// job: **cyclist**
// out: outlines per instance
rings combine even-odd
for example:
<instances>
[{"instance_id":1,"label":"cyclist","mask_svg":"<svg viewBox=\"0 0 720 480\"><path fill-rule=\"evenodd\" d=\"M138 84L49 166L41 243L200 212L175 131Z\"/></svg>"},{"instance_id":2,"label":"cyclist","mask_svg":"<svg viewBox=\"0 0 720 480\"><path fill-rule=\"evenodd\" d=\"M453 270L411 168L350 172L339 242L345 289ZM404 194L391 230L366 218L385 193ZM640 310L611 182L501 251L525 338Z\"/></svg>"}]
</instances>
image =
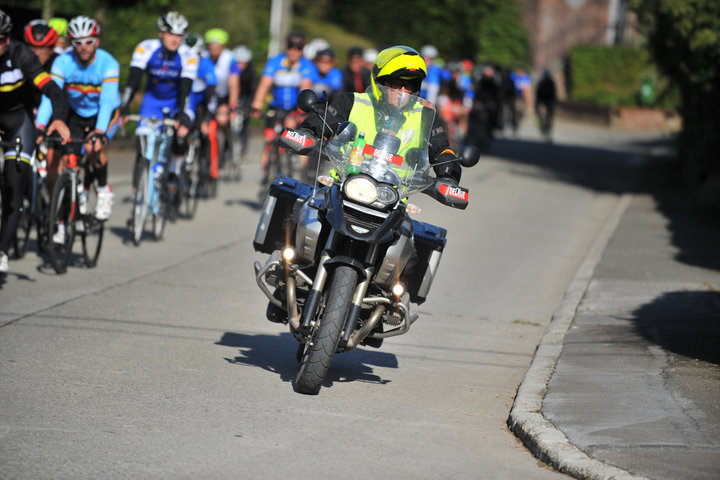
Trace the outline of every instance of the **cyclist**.
<instances>
[{"instance_id":1,"label":"cyclist","mask_svg":"<svg viewBox=\"0 0 720 480\"><path fill-rule=\"evenodd\" d=\"M95 214L98 220L106 220L112 212L113 192L107 181L107 157L105 146L113 137L119 125L119 64L111 54L100 48L100 28L97 21L86 16L77 16L68 23L67 31L72 45L72 50L59 56L53 64L51 72L54 79L66 93L71 107L66 121L73 137L86 139L84 146L77 144L63 150L63 156L71 153L80 157L82 150L96 152L94 171L94 177L97 181L97 202ZM42 132L52 112L52 106L46 96L39 107L36 121L38 130ZM64 159L54 165L48 165L49 183L52 189ZM64 242L64 231L59 231L55 233L58 243Z\"/></svg>"},{"instance_id":2,"label":"cyclist","mask_svg":"<svg viewBox=\"0 0 720 480\"><path fill-rule=\"evenodd\" d=\"M43 20L33 20L25 26L23 33L24 41L36 55L40 61L44 70L49 73L54 59L59 55L53 50L58 37L57 32ZM35 105L35 114L37 108L40 104L42 97L42 93L36 90L34 93Z\"/></svg>"},{"instance_id":3,"label":"cyclist","mask_svg":"<svg viewBox=\"0 0 720 480\"><path fill-rule=\"evenodd\" d=\"M423 81L420 93L420 97L427 99L432 103L436 104L442 83L450 79L451 74L438 64L437 59L439 53L436 47L432 45L426 45L421 48L421 53L427 66L427 75Z\"/></svg>"},{"instance_id":4,"label":"cyclist","mask_svg":"<svg viewBox=\"0 0 720 480\"><path fill-rule=\"evenodd\" d=\"M246 112L251 106L259 81L257 72L252 62L253 55L251 50L247 46L241 45L232 50L237 62L240 72L240 96L238 106ZM244 162L247 149L249 118L247 114L243 116L242 123L240 127L241 159Z\"/></svg>"},{"instance_id":5,"label":"cyclist","mask_svg":"<svg viewBox=\"0 0 720 480\"><path fill-rule=\"evenodd\" d=\"M214 65L217 82L215 93L217 100L217 108L215 114L215 122L211 122L209 135L211 144L211 177L214 182L217 178L219 169L224 162L225 155L230 145L230 120L235 118L240 89L240 72L232 52L226 48L229 37L228 32L220 28L212 28L205 33L205 42L207 46L207 54ZM222 131L225 142L220 146L217 134L218 129Z\"/></svg>"},{"instance_id":6,"label":"cyclist","mask_svg":"<svg viewBox=\"0 0 720 480\"><path fill-rule=\"evenodd\" d=\"M67 35L67 28L68 22L65 18L59 17L53 17L48 21L48 25L54 29L57 32L58 36L54 49L56 53L61 54L71 49Z\"/></svg>"},{"instance_id":7,"label":"cyclist","mask_svg":"<svg viewBox=\"0 0 720 480\"><path fill-rule=\"evenodd\" d=\"M4 155L2 194L2 210L0 232L0 273L7 273L9 269L7 252L15 235L23 203L23 197L31 175L30 161L36 140L32 114L34 103L32 85L48 96L53 105L54 115L48 127L48 132L57 131L65 141L70 138L70 133L64 121L68 108L67 101L61 89L42 68L40 61L25 44L13 41L9 37L12 27L11 17L0 9L0 128L4 139L21 138L23 148L19 159L14 150L6 151Z\"/></svg>"},{"instance_id":8,"label":"cyclist","mask_svg":"<svg viewBox=\"0 0 720 480\"><path fill-rule=\"evenodd\" d=\"M215 94L215 90L217 83L215 72L215 66L209 57L204 55L199 57L199 65L196 79L193 81L190 99L195 118L193 125L193 129L200 132L200 154L204 159L209 149L209 141L208 137L209 127L209 123L212 119L217 107L217 102ZM184 38L184 43L190 47L196 54L200 55L204 47L204 43L202 35L195 33L188 33Z\"/></svg>"},{"instance_id":9,"label":"cyclist","mask_svg":"<svg viewBox=\"0 0 720 480\"><path fill-rule=\"evenodd\" d=\"M363 49L358 46L353 46L348 51L348 58L346 67L342 70L343 78L343 90L347 92L352 92L363 93L370 85L370 68L366 67L365 62Z\"/></svg>"},{"instance_id":10,"label":"cyclist","mask_svg":"<svg viewBox=\"0 0 720 480\"><path fill-rule=\"evenodd\" d=\"M316 74L315 66L307 59L303 57L303 49L305 42L305 36L301 33L293 32L286 37L287 52L275 56L269 59L266 64L253 100L252 108L256 116L261 111L268 93L272 90L272 99L269 104L267 119L264 132L265 144L261 158L262 179L261 183L263 187L268 183L269 167L268 162L270 149L276 134L274 129L277 114L290 113L285 117L284 126L290 128L296 128L300 114L296 104L296 99L298 92L311 87ZM300 156L300 164L303 176L307 168L307 156Z\"/></svg>"},{"instance_id":11,"label":"cyclist","mask_svg":"<svg viewBox=\"0 0 720 480\"><path fill-rule=\"evenodd\" d=\"M539 120L542 135L548 143L552 142L552 132L554 112L557 100L557 90L555 82L549 69L545 69L541 78L536 87L535 104L535 110Z\"/></svg>"},{"instance_id":12,"label":"cyclist","mask_svg":"<svg viewBox=\"0 0 720 480\"><path fill-rule=\"evenodd\" d=\"M342 89L342 72L336 66L336 56L333 48L327 48L318 52L315 57L314 62L316 66L318 74L314 81L312 88L321 100L327 98L334 92Z\"/></svg>"},{"instance_id":13,"label":"cyclist","mask_svg":"<svg viewBox=\"0 0 720 480\"><path fill-rule=\"evenodd\" d=\"M169 108L176 121L176 128L171 147L172 161L169 170L169 184L175 191L183 157L187 150L187 135L194 119L194 115L188 98L191 91L192 84L197 75L199 59L189 46L183 44L183 36L186 32L189 24L186 18L177 12L171 11L159 16L157 23L160 38L146 40L138 44L133 54L128 82L123 92L121 105L122 125L127 119L130 103L139 87L143 74L147 73L146 87L139 113L141 117L162 117L164 108ZM141 121L136 128L136 134L138 146L138 164L141 159L152 127ZM135 168L133 178L133 189L137 190L137 173Z\"/></svg>"},{"instance_id":14,"label":"cyclist","mask_svg":"<svg viewBox=\"0 0 720 480\"><path fill-rule=\"evenodd\" d=\"M59 55L53 50L58 38L58 33L43 20L33 20L25 26L23 33L24 41L37 56L46 72L50 72L50 69L54 60Z\"/></svg>"}]
</instances>

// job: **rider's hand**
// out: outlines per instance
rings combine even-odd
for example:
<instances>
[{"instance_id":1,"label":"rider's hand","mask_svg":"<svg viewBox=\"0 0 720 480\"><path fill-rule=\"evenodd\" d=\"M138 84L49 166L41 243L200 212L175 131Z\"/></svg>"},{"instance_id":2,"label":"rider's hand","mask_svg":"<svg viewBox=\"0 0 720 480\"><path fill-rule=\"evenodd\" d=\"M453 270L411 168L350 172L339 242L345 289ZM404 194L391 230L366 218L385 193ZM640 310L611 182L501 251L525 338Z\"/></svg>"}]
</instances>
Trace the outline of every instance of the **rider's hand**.
<instances>
[{"instance_id":1,"label":"rider's hand","mask_svg":"<svg viewBox=\"0 0 720 480\"><path fill-rule=\"evenodd\" d=\"M61 120L57 119L52 121L47 130L47 135L49 135L56 131L59 134L63 141L63 143L70 140L70 133L69 129L66 124Z\"/></svg>"},{"instance_id":2,"label":"rider's hand","mask_svg":"<svg viewBox=\"0 0 720 480\"><path fill-rule=\"evenodd\" d=\"M249 112L250 112L250 116L254 118L259 118L261 115L262 114L261 109L254 105L252 107L251 105Z\"/></svg>"},{"instance_id":3,"label":"rider's hand","mask_svg":"<svg viewBox=\"0 0 720 480\"><path fill-rule=\"evenodd\" d=\"M103 131L99 129L95 129L94 131L89 134L86 138L86 142L84 145L85 151L91 151L100 152L103 148L107 141L107 137ZM93 135L96 138L92 139Z\"/></svg>"},{"instance_id":4,"label":"rider's hand","mask_svg":"<svg viewBox=\"0 0 720 480\"><path fill-rule=\"evenodd\" d=\"M39 144L38 145L43 141L46 136L45 126L43 125L39 125L36 129L36 144Z\"/></svg>"}]
</instances>

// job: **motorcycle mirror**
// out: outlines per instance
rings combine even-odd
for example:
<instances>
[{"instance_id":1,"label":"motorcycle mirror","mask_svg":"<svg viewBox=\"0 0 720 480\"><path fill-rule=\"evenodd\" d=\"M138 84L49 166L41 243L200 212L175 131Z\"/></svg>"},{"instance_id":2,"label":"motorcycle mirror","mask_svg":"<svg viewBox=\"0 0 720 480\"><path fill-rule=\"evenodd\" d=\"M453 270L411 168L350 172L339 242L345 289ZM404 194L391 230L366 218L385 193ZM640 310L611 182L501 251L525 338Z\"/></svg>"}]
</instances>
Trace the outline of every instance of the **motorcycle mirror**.
<instances>
[{"instance_id":1,"label":"motorcycle mirror","mask_svg":"<svg viewBox=\"0 0 720 480\"><path fill-rule=\"evenodd\" d=\"M316 106L319 101L317 94L313 90L307 89L298 93L297 100L297 106L303 111L307 113L315 112Z\"/></svg>"},{"instance_id":2,"label":"motorcycle mirror","mask_svg":"<svg viewBox=\"0 0 720 480\"><path fill-rule=\"evenodd\" d=\"M480 150L476 147L472 145L467 145L461 150L461 155L460 164L464 167L469 168L474 166L478 163L480 156Z\"/></svg>"},{"instance_id":3,"label":"motorcycle mirror","mask_svg":"<svg viewBox=\"0 0 720 480\"><path fill-rule=\"evenodd\" d=\"M357 128L355 124L348 121L345 121L340 124L337 129L337 137L341 142L346 143L353 140L357 134Z\"/></svg>"}]
</instances>

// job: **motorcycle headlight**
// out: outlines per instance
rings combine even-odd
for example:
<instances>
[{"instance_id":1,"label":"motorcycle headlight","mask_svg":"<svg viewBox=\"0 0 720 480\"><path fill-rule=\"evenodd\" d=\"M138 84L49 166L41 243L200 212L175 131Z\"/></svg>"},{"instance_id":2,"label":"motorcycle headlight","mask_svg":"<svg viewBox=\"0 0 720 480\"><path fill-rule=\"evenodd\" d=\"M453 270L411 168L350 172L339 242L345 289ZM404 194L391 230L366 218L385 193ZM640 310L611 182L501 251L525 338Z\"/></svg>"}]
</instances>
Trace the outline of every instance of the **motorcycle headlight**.
<instances>
[{"instance_id":1,"label":"motorcycle headlight","mask_svg":"<svg viewBox=\"0 0 720 480\"><path fill-rule=\"evenodd\" d=\"M349 179L344 186L344 192L347 197L352 200L367 204L372 204L378 199L378 187L372 180L367 177L360 175L356 175Z\"/></svg>"},{"instance_id":2,"label":"motorcycle headlight","mask_svg":"<svg viewBox=\"0 0 720 480\"><path fill-rule=\"evenodd\" d=\"M350 178L344 185L344 191L345 195L348 199L369 205L374 207L383 209L396 203L398 199L398 194L395 188L390 185L384 184L378 184L372 179L363 175L357 175Z\"/></svg>"}]
</instances>

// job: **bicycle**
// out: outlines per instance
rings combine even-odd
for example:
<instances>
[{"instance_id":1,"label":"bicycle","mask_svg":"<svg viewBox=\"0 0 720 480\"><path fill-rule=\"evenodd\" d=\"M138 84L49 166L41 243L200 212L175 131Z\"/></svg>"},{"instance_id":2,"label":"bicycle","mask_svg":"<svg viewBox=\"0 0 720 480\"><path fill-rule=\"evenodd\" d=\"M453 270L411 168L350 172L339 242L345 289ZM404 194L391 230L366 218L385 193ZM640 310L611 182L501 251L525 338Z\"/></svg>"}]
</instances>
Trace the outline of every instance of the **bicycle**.
<instances>
[{"instance_id":1,"label":"bicycle","mask_svg":"<svg viewBox=\"0 0 720 480\"><path fill-rule=\"evenodd\" d=\"M168 163L167 154L172 137L175 121L169 118L169 109L165 108L163 112L164 118L148 118L137 115L131 115L127 118L132 121L142 122L150 128L150 132L147 136L144 151L138 153L135 168L134 176L136 188L133 197L132 217L129 222L134 244L138 246L141 241L148 213L153 213L152 228L154 238L157 242L163 237L167 213L168 199L166 167Z\"/></svg>"},{"instance_id":2,"label":"bicycle","mask_svg":"<svg viewBox=\"0 0 720 480\"><path fill-rule=\"evenodd\" d=\"M86 267L91 268L96 267L102 245L105 221L96 218L97 190L94 181L94 165L96 161L97 151L87 151L79 158L75 153L69 153L53 188L48 217L48 251L51 264L58 275L66 273L72 254L72 249L76 233L80 233L82 244L83 260ZM67 141L65 145L80 144L99 139L101 135L93 135L88 139ZM45 141L60 143L58 138L50 138Z\"/></svg>"},{"instance_id":3,"label":"bicycle","mask_svg":"<svg viewBox=\"0 0 720 480\"><path fill-rule=\"evenodd\" d=\"M225 163L226 176L227 180L238 182L242 180L242 165L244 154L244 149L242 135L242 130L245 119L245 114L243 108L236 107L235 111L236 115L230 122L230 127L231 139L230 137L231 151L230 158Z\"/></svg>"},{"instance_id":4,"label":"bicycle","mask_svg":"<svg viewBox=\"0 0 720 480\"><path fill-rule=\"evenodd\" d=\"M34 225L37 231L37 249L39 253L46 253L48 243L48 213L50 205L50 201L47 171L46 149L39 145L35 148L30 163L32 170L31 184L25 194L22 211L15 236L13 245L16 258L23 258L28 249L31 231Z\"/></svg>"},{"instance_id":5,"label":"bicycle","mask_svg":"<svg viewBox=\"0 0 720 480\"><path fill-rule=\"evenodd\" d=\"M269 109L265 114L266 119L274 119L274 134L268 155L267 176L263 176L263 181L258 196L262 203L268 191L269 187L276 175L280 175L298 179L294 173L295 171L294 160L289 151L283 149L280 145L280 141L281 135L284 130L285 119L290 115L291 111Z\"/></svg>"}]
</instances>

